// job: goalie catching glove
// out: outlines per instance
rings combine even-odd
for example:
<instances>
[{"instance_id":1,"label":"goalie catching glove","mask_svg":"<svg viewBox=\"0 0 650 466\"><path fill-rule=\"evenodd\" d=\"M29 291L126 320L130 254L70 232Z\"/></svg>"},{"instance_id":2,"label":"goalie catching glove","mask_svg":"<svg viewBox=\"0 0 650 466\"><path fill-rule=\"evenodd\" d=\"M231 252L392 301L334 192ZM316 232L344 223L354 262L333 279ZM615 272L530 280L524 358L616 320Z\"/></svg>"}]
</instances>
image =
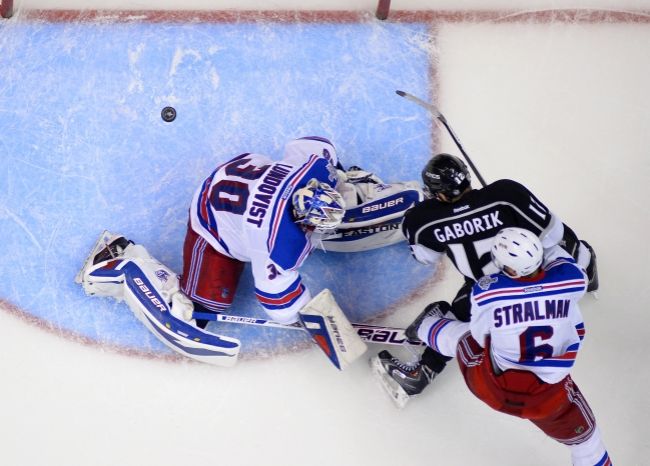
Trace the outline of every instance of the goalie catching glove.
<instances>
[{"instance_id":1,"label":"goalie catching glove","mask_svg":"<svg viewBox=\"0 0 650 466\"><path fill-rule=\"evenodd\" d=\"M346 172L337 170L339 179L336 188L341 194L345 202L346 211L342 223L333 230L318 233L313 236L313 243L320 249L337 252L359 252L391 245L404 240L400 225L405 212L411 207L425 198L419 182L411 181L386 184L377 175L354 166Z\"/></svg>"}]
</instances>

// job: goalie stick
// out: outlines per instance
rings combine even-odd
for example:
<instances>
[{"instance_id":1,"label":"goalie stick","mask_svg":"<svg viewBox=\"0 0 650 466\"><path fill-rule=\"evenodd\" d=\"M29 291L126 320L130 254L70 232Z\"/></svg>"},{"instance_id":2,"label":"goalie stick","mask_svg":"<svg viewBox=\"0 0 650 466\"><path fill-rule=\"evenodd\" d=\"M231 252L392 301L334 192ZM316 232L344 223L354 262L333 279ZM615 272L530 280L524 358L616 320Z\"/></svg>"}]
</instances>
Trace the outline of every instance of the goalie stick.
<instances>
[{"instance_id":1,"label":"goalie stick","mask_svg":"<svg viewBox=\"0 0 650 466\"><path fill-rule=\"evenodd\" d=\"M362 340L372 343L391 345L425 346L423 342L409 341L404 335L404 329L363 324L351 323L352 326ZM193 312L193 318L198 319L222 322L286 329L293 330L305 330L300 324L283 324L270 320L258 318L226 314L222 312Z\"/></svg>"},{"instance_id":2,"label":"goalie stick","mask_svg":"<svg viewBox=\"0 0 650 466\"><path fill-rule=\"evenodd\" d=\"M396 93L400 96L405 98L413 102L429 111L446 129L468 164L478 179L482 186L486 186L486 183L474 164L473 163L464 149L460 141L443 115L436 106L421 99L409 93L400 90L396 90Z\"/></svg>"}]
</instances>

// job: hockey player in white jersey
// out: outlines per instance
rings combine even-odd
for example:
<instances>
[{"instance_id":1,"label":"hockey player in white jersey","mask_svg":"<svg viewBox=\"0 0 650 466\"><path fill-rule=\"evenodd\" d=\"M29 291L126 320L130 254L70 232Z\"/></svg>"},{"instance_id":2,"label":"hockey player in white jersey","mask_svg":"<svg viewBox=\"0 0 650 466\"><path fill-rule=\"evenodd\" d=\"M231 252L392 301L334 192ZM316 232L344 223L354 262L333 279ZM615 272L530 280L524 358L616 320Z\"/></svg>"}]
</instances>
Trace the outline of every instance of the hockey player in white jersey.
<instances>
[{"instance_id":1,"label":"hockey player in white jersey","mask_svg":"<svg viewBox=\"0 0 650 466\"><path fill-rule=\"evenodd\" d=\"M335 230L342 225L351 225L347 230L367 225L385 225L399 222L404 211L422 198L422 192L415 182L384 184L375 176L357 168L342 173L334 145L325 138L307 137L288 142L280 162L259 154L245 153L217 167L201 184L193 197L183 253L183 272L181 278L150 256L143 246L134 244L121 235L104 232L76 279L88 294L124 299L138 317L166 345L191 358L222 365L232 364L239 350L239 342L204 331L208 320L193 320L194 312L223 312L231 306L245 262L251 263L257 300L272 320L284 324L301 322L338 368L350 363L354 353L352 347L362 350L355 332L348 340L350 348L336 355L336 338L331 338L314 322L320 318L309 313L336 311L341 327L348 324L331 294L321 294L313 300L298 270L317 244L327 250L356 251L379 247L396 241L394 228L377 228L369 234L355 234L336 245L343 236ZM346 214L344 197L332 186L337 186L353 206L369 206L365 212ZM324 336L331 347L323 347ZM207 341L208 347L194 343Z\"/></svg>"},{"instance_id":2,"label":"hockey player in white jersey","mask_svg":"<svg viewBox=\"0 0 650 466\"><path fill-rule=\"evenodd\" d=\"M345 206L341 195L333 189L337 181L336 165L338 160L334 146L325 138L309 137L288 142L281 161L274 161L265 155L245 153L219 166L204 180L195 193L190 208L190 220L184 244L181 288L192 301L207 311L224 311L232 304L244 263L251 264L257 299L272 320L288 324L298 321L298 312L311 298L310 292L303 283L298 270L315 246L310 242L312 232L333 230L342 222Z\"/></svg>"},{"instance_id":3,"label":"hockey player in white jersey","mask_svg":"<svg viewBox=\"0 0 650 466\"><path fill-rule=\"evenodd\" d=\"M552 438L569 446L574 466L611 464L589 405L570 376L585 330L578 302L586 292L588 281L586 275L565 250L557 246L545 252L537 235L523 228L507 228L498 232L491 246L492 262L502 272L480 278L471 291L471 319L469 323L447 318L438 303L429 306L405 331L410 339L420 339L433 349L449 357L456 356L467 385L476 396L495 410L529 420Z\"/></svg>"}]
</instances>

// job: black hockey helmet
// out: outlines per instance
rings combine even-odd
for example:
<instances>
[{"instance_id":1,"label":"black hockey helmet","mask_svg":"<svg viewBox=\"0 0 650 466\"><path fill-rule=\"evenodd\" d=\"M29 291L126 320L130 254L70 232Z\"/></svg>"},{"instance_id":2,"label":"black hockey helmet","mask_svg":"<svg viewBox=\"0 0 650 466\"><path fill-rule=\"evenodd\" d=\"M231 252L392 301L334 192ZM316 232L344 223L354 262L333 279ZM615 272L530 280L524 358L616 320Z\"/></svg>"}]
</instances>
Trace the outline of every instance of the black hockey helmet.
<instances>
[{"instance_id":1,"label":"black hockey helmet","mask_svg":"<svg viewBox=\"0 0 650 466\"><path fill-rule=\"evenodd\" d=\"M438 194L443 194L448 198L452 199L457 197L463 193L471 184L471 176L465 163L459 158L449 154L441 153L429 160L422 171L422 178L424 185L424 191L427 198L434 198Z\"/></svg>"}]
</instances>

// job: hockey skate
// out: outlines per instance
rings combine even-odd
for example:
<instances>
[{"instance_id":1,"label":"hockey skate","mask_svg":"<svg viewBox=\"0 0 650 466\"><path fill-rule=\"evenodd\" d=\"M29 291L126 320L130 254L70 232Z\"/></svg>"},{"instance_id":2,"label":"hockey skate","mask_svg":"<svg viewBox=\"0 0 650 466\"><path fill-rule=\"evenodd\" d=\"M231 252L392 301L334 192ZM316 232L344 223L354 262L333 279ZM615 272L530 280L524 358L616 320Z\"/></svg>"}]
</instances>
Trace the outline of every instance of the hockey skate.
<instances>
[{"instance_id":1,"label":"hockey skate","mask_svg":"<svg viewBox=\"0 0 650 466\"><path fill-rule=\"evenodd\" d=\"M110 233L106 229L99 237L85 261L82 267L75 277L75 282L82 285L84 275L87 269L98 263L106 260L118 258L123 252L129 244L133 244L133 242L127 239L122 235Z\"/></svg>"},{"instance_id":2,"label":"hockey skate","mask_svg":"<svg viewBox=\"0 0 650 466\"><path fill-rule=\"evenodd\" d=\"M403 408L411 397L419 394L428 386L437 374L432 370L426 366L418 363L410 364L403 363L397 358L392 356L390 352L383 350L376 356L370 359L370 363L373 373L379 381L383 388L389 395L398 408Z\"/></svg>"},{"instance_id":3,"label":"hockey skate","mask_svg":"<svg viewBox=\"0 0 650 466\"><path fill-rule=\"evenodd\" d=\"M446 313L451 310L451 306L446 301L440 301L428 304L416 319L405 329L405 336L412 341L420 341L418 334L418 330L423 321L428 317L434 317L443 318Z\"/></svg>"},{"instance_id":4,"label":"hockey skate","mask_svg":"<svg viewBox=\"0 0 650 466\"><path fill-rule=\"evenodd\" d=\"M581 239L581 242L589 251L591 255L590 261L587 267L586 271L589 282L587 288L587 292L594 292L598 290L599 284L597 268L596 255L594 249L585 241Z\"/></svg>"}]
</instances>

